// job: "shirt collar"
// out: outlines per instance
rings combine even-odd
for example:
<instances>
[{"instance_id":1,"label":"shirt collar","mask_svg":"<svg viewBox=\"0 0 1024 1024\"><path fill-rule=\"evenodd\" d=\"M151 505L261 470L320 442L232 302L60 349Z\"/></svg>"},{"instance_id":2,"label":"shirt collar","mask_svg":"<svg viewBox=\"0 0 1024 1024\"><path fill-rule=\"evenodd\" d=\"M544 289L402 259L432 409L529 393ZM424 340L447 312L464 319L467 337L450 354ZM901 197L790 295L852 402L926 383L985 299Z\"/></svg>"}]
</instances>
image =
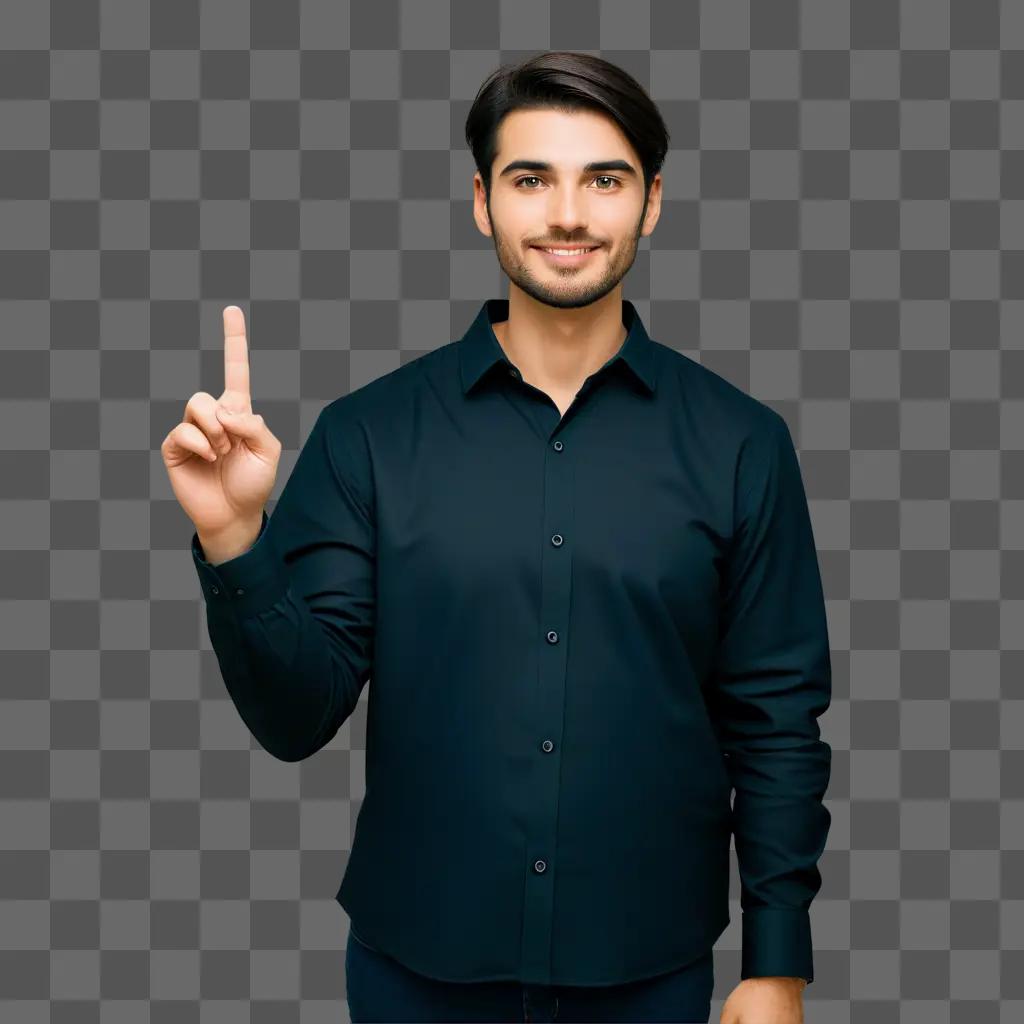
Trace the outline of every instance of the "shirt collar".
<instances>
[{"instance_id":1,"label":"shirt collar","mask_svg":"<svg viewBox=\"0 0 1024 1024\"><path fill-rule=\"evenodd\" d=\"M504 362L509 368L513 365L499 343L491 325L508 318L509 300L505 298L491 298L484 302L474 320L459 342L460 369L463 389L467 393L496 362ZM621 360L652 394L655 390L655 347L634 304L626 299L622 299L622 321L628 333L618 352L606 362L602 368Z\"/></svg>"}]
</instances>

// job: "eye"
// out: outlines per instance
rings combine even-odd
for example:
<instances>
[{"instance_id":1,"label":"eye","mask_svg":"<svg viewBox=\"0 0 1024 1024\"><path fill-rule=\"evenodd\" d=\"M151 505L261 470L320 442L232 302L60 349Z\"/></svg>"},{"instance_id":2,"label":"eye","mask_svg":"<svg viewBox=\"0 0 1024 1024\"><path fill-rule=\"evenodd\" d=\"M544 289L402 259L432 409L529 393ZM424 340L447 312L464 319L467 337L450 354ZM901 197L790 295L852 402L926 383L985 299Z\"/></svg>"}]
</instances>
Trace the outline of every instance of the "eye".
<instances>
[{"instance_id":1,"label":"eye","mask_svg":"<svg viewBox=\"0 0 1024 1024\"><path fill-rule=\"evenodd\" d=\"M536 181L542 180L538 176L532 175L527 175L518 179L513 183L513 187L517 188L524 182L529 180ZM621 180L613 176L607 175L600 175L594 179L595 181L602 180L606 180L613 183L617 186L621 186ZM598 191L612 191L617 190L614 188L599 188ZM528 191L535 191L535 188L527 188Z\"/></svg>"}]
</instances>

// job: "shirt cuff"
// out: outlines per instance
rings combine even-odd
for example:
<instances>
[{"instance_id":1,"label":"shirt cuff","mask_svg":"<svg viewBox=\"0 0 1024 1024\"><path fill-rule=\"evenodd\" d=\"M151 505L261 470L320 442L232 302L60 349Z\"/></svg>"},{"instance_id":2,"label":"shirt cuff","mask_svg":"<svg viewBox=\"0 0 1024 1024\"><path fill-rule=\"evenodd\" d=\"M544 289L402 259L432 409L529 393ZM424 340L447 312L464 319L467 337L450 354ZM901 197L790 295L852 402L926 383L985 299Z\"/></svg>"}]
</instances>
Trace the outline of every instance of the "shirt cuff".
<instances>
[{"instance_id":1,"label":"shirt cuff","mask_svg":"<svg viewBox=\"0 0 1024 1024\"><path fill-rule=\"evenodd\" d=\"M803 977L810 984L813 980L813 956L809 912L805 909L757 907L742 911L742 950L741 979L753 977Z\"/></svg>"},{"instance_id":2,"label":"shirt cuff","mask_svg":"<svg viewBox=\"0 0 1024 1024\"><path fill-rule=\"evenodd\" d=\"M288 580L281 560L265 534L269 517L264 509L257 538L248 550L215 566L206 559L196 531L192 533L191 550L205 601L211 612L243 617L254 615L272 606L282 599L287 589Z\"/></svg>"}]
</instances>

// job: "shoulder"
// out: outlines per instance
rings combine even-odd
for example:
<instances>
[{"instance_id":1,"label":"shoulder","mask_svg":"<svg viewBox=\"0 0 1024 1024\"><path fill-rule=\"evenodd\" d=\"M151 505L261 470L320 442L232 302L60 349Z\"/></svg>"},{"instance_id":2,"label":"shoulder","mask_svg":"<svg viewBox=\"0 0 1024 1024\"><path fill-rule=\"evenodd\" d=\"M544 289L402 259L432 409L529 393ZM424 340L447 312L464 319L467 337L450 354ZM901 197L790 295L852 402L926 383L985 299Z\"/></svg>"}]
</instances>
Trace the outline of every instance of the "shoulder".
<instances>
[{"instance_id":1,"label":"shoulder","mask_svg":"<svg viewBox=\"0 0 1024 1024\"><path fill-rule=\"evenodd\" d=\"M437 358L440 350L435 350L419 356L369 381L334 399L324 407L323 414L329 426L335 429L344 426L363 428L368 434L377 426L393 421L397 414L410 407L410 401L421 384L425 366Z\"/></svg>"},{"instance_id":2,"label":"shoulder","mask_svg":"<svg viewBox=\"0 0 1024 1024\"><path fill-rule=\"evenodd\" d=\"M662 363L661 382L668 390L670 399L676 401L703 424L702 433L719 447L724 446L737 452L747 444L766 437L775 438L780 431L789 431L785 419L769 405L745 391L720 374L684 353L655 341L661 350Z\"/></svg>"}]
</instances>

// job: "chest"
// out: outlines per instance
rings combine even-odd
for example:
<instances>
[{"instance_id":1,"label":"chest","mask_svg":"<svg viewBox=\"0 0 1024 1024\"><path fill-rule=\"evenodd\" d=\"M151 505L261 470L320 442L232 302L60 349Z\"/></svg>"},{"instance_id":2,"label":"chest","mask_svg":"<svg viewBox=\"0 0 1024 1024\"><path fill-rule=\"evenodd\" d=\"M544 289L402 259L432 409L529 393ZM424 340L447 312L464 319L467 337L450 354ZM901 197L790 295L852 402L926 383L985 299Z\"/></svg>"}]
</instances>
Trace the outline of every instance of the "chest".
<instances>
[{"instance_id":1,"label":"chest","mask_svg":"<svg viewBox=\"0 0 1024 1024\"><path fill-rule=\"evenodd\" d=\"M511 591L532 596L539 611L557 588L568 588L577 603L610 594L688 629L702 631L713 624L731 521L731 496L722 483L730 477L722 453L679 437L653 416L653 406L636 402L624 416L611 405L601 417L582 407L560 427L551 411L549 434L520 408L499 401L468 430L453 421L432 421L391 464L383 454L375 471L382 492L378 497L378 556L383 584L455 613L481 605L498 609ZM574 396L556 396L562 417Z\"/></svg>"}]
</instances>

